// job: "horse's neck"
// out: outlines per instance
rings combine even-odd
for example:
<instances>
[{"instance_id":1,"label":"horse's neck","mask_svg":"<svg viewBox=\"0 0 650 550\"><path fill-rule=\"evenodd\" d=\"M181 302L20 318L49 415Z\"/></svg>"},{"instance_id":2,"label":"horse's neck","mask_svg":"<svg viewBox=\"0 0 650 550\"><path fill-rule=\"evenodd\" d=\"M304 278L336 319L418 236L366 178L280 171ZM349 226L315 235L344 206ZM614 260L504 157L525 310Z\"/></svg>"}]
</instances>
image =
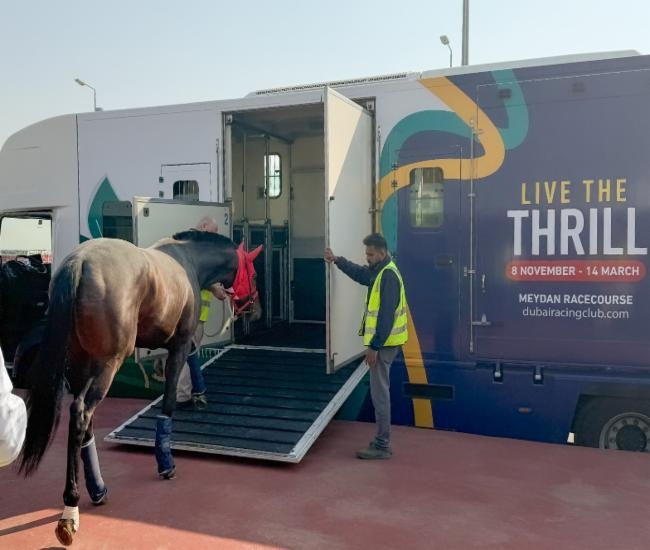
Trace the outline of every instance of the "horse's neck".
<instances>
[{"instance_id":1,"label":"horse's neck","mask_svg":"<svg viewBox=\"0 0 650 550\"><path fill-rule=\"evenodd\" d=\"M234 250L213 247L202 251L194 257L195 267L202 289L212 285L216 282L223 282L227 279L233 278L237 268L236 254Z\"/></svg>"},{"instance_id":2,"label":"horse's neck","mask_svg":"<svg viewBox=\"0 0 650 550\"><path fill-rule=\"evenodd\" d=\"M188 249L180 243L172 239L164 239L152 245L149 249L155 252L164 254L176 261L185 271L190 279L191 280L198 278L195 262L192 255L188 253Z\"/></svg>"},{"instance_id":3,"label":"horse's neck","mask_svg":"<svg viewBox=\"0 0 650 550\"><path fill-rule=\"evenodd\" d=\"M164 239L151 247L172 256L186 271L190 279L196 280L202 289L207 288L217 282L221 282L234 274L237 268L237 255L234 249L223 248L209 242L193 241L176 241L172 239Z\"/></svg>"}]
</instances>

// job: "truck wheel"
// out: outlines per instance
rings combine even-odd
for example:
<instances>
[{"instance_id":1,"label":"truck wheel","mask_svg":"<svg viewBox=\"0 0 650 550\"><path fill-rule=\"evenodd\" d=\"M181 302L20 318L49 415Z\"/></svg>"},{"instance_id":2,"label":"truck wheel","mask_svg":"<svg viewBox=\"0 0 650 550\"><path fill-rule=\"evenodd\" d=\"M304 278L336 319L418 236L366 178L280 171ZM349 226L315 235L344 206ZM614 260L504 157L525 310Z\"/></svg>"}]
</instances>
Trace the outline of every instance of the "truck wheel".
<instances>
[{"instance_id":1,"label":"truck wheel","mask_svg":"<svg viewBox=\"0 0 650 550\"><path fill-rule=\"evenodd\" d=\"M575 425L575 443L579 445L599 448L643 452L650 452L650 401L639 400L608 398L594 398L583 406L578 413Z\"/></svg>"}]
</instances>

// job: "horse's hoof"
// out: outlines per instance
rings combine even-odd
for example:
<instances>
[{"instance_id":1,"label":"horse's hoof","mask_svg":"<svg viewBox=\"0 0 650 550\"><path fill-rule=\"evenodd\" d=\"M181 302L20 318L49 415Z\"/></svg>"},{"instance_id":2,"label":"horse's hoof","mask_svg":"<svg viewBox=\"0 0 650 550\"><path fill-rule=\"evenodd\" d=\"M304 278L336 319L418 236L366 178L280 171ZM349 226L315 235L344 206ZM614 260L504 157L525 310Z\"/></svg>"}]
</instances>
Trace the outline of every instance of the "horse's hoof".
<instances>
[{"instance_id":1,"label":"horse's hoof","mask_svg":"<svg viewBox=\"0 0 650 550\"><path fill-rule=\"evenodd\" d=\"M76 529L74 527L74 523L72 519L59 519L55 532L57 539L62 545L66 546L70 546L73 541L73 536L76 532Z\"/></svg>"},{"instance_id":2,"label":"horse's hoof","mask_svg":"<svg viewBox=\"0 0 650 550\"><path fill-rule=\"evenodd\" d=\"M108 502L107 493L108 492L107 488L104 488L103 492L102 492L95 496L91 497L91 501L93 505L98 506L106 504Z\"/></svg>"},{"instance_id":3,"label":"horse's hoof","mask_svg":"<svg viewBox=\"0 0 650 550\"><path fill-rule=\"evenodd\" d=\"M163 471L164 472L159 472L159 475L161 479L172 480L175 476L175 467L172 467L171 469Z\"/></svg>"}]
</instances>

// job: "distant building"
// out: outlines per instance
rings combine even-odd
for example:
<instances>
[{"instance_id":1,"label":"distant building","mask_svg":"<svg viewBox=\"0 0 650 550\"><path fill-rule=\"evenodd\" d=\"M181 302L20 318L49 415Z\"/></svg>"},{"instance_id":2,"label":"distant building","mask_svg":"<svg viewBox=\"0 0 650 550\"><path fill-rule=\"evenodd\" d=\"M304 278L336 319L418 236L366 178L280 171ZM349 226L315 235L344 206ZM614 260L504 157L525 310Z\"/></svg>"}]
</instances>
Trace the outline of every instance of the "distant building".
<instances>
[{"instance_id":1,"label":"distant building","mask_svg":"<svg viewBox=\"0 0 650 550\"><path fill-rule=\"evenodd\" d=\"M51 251L47 250L0 250L0 257L3 263L16 259L21 256L25 256L40 255L44 263L48 264L52 262L52 256Z\"/></svg>"}]
</instances>

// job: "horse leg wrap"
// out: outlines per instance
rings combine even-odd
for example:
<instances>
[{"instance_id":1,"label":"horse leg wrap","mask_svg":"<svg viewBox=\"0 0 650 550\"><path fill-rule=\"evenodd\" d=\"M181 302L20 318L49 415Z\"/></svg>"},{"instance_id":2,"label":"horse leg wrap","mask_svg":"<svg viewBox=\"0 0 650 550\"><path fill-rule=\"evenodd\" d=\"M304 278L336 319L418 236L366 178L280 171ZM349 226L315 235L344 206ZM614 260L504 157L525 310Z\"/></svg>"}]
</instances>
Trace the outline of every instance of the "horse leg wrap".
<instances>
[{"instance_id":1,"label":"horse leg wrap","mask_svg":"<svg viewBox=\"0 0 650 550\"><path fill-rule=\"evenodd\" d=\"M65 506L61 517L59 520L55 529L55 534L60 543L66 546L72 545L74 534L79 530L79 511L77 506L71 507Z\"/></svg>"},{"instance_id":2,"label":"horse leg wrap","mask_svg":"<svg viewBox=\"0 0 650 550\"><path fill-rule=\"evenodd\" d=\"M103 503L108 492L102 477L96 448L94 434L91 439L81 447L81 457L83 462L86 487L89 495L93 504L98 505Z\"/></svg>"},{"instance_id":3,"label":"horse leg wrap","mask_svg":"<svg viewBox=\"0 0 650 550\"><path fill-rule=\"evenodd\" d=\"M158 472L161 477L167 479L174 477L175 471L175 466L171 451L172 418L165 415L158 415L157 420L155 446L155 454L158 466Z\"/></svg>"}]
</instances>

